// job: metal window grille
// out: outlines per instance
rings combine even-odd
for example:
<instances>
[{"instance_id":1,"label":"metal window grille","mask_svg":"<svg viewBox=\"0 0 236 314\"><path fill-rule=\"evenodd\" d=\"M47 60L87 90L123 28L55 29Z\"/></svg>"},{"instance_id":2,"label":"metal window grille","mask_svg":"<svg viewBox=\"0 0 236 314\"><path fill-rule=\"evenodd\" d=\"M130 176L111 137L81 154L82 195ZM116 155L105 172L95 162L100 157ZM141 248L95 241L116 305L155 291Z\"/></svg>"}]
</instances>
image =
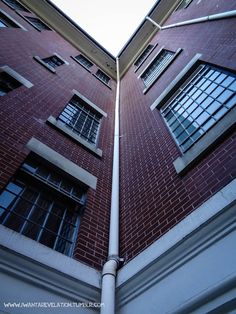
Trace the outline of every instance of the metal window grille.
<instances>
[{"instance_id":1,"label":"metal window grille","mask_svg":"<svg viewBox=\"0 0 236 314\"><path fill-rule=\"evenodd\" d=\"M104 83L108 85L110 80L110 79L105 73L100 70L99 69L96 73L96 76L101 79Z\"/></svg>"},{"instance_id":2,"label":"metal window grille","mask_svg":"<svg viewBox=\"0 0 236 314\"><path fill-rule=\"evenodd\" d=\"M22 84L7 73L5 72L0 72L0 96L3 96L9 92L10 92L15 89L21 86L22 86Z\"/></svg>"},{"instance_id":3,"label":"metal window grille","mask_svg":"<svg viewBox=\"0 0 236 314\"><path fill-rule=\"evenodd\" d=\"M151 45L148 45L138 58L134 64L137 68L145 59L149 53L153 48L153 45L149 44Z\"/></svg>"},{"instance_id":4,"label":"metal window grille","mask_svg":"<svg viewBox=\"0 0 236 314\"><path fill-rule=\"evenodd\" d=\"M6 16L1 12L0 13L0 28L11 27L18 28L20 27L11 20L11 19Z\"/></svg>"},{"instance_id":5,"label":"metal window grille","mask_svg":"<svg viewBox=\"0 0 236 314\"><path fill-rule=\"evenodd\" d=\"M236 105L236 76L235 74L213 66L204 64L206 65L200 65L188 81L187 81L180 87L171 101L161 111L166 122L177 142L183 152L187 150L228 112Z\"/></svg>"},{"instance_id":6,"label":"metal window grille","mask_svg":"<svg viewBox=\"0 0 236 314\"><path fill-rule=\"evenodd\" d=\"M164 70L169 63L173 58L174 57L174 53L170 51L163 49L157 56L144 72L141 76L141 78L145 86L148 87L151 85Z\"/></svg>"},{"instance_id":7,"label":"metal window grille","mask_svg":"<svg viewBox=\"0 0 236 314\"><path fill-rule=\"evenodd\" d=\"M27 12L31 12L28 10L17 1L13 0L3 0L4 2L8 4L8 5L14 9L23 11Z\"/></svg>"},{"instance_id":8,"label":"metal window grille","mask_svg":"<svg viewBox=\"0 0 236 314\"><path fill-rule=\"evenodd\" d=\"M47 58L42 59L45 63L54 68L55 68L64 64L64 61L59 58L56 56L52 56Z\"/></svg>"},{"instance_id":9,"label":"metal window grille","mask_svg":"<svg viewBox=\"0 0 236 314\"><path fill-rule=\"evenodd\" d=\"M72 255L78 231L79 222L81 209L85 202L85 191L78 188L78 185L64 178L57 172L36 161L30 160L25 162L13 179L7 185L0 196L0 223L7 227L16 231L59 252L68 255Z\"/></svg>"},{"instance_id":10,"label":"metal window grille","mask_svg":"<svg viewBox=\"0 0 236 314\"><path fill-rule=\"evenodd\" d=\"M94 64L87 59L87 58L80 54L81 55L79 55L75 57L78 61L80 63L86 68L88 69L92 67L93 65Z\"/></svg>"},{"instance_id":11,"label":"metal window grille","mask_svg":"<svg viewBox=\"0 0 236 314\"><path fill-rule=\"evenodd\" d=\"M69 128L75 133L85 140L92 144L95 144L97 139L100 124L101 120L101 115L93 110L91 107L84 102L78 97L74 96L66 106L60 115L59 114L58 120L65 124Z\"/></svg>"},{"instance_id":12,"label":"metal window grille","mask_svg":"<svg viewBox=\"0 0 236 314\"><path fill-rule=\"evenodd\" d=\"M180 2L180 3L176 10L181 10L179 9L187 8L189 6L192 1L193 0L182 0L182 2Z\"/></svg>"},{"instance_id":13,"label":"metal window grille","mask_svg":"<svg viewBox=\"0 0 236 314\"><path fill-rule=\"evenodd\" d=\"M40 20L36 18L32 17L26 17L27 20L40 30L50 30L50 28Z\"/></svg>"}]
</instances>

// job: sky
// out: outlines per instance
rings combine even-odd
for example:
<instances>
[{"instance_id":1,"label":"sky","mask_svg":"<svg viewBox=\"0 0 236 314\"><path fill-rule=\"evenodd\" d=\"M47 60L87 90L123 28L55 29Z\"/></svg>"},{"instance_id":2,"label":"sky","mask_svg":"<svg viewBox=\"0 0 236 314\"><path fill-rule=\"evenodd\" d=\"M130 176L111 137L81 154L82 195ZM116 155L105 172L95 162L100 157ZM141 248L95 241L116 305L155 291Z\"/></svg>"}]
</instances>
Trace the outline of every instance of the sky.
<instances>
[{"instance_id":1,"label":"sky","mask_svg":"<svg viewBox=\"0 0 236 314\"><path fill-rule=\"evenodd\" d=\"M108 51L116 57L120 51L142 21L155 3L157 0L50 0L72 19Z\"/></svg>"}]
</instances>

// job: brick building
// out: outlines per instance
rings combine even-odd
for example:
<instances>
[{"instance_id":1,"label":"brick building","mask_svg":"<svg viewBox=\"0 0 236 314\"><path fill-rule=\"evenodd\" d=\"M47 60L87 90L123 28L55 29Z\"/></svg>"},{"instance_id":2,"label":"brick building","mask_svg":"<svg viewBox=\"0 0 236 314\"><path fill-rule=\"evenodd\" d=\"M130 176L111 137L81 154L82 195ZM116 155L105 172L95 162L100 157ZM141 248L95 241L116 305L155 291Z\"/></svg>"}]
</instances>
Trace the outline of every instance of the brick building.
<instances>
[{"instance_id":1,"label":"brick building","mask_svg":"<svg viewBox=\"0 0 236 314\"><path fill-rule=\"evenodd\" d=\"M2 297L0 310L4 313L42 313L42 308L33 302L52 302L58 313L98 313L98 308L55 307L59 303L87 302L97 303L103 301L102 313L112 314L116 302L116 313L236 313L236 298L234 289L236 281L235 220L236 183L235 179L236 151L235 123L236 119L236 38L235 27L236 5L234 1L212 0L159 0L116 58L106 50L48 0L1 0L0 5L0 112L1 118L0 149L0 238ZM22 309L24 303L30 303L33 308ZM15 302L21 306L10 307L9 302Z\"/></svg>"}]
</instances>

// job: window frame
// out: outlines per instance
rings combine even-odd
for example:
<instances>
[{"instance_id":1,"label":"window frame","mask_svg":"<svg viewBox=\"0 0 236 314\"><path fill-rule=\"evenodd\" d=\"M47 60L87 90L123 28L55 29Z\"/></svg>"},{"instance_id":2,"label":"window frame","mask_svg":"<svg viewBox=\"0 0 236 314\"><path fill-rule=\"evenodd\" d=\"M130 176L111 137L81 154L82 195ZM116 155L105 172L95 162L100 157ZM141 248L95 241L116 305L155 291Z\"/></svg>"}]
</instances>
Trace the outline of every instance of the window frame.
<instances>
[{"instance_id":1,"label":"window frame","mask_svg":"<svg viewBox=\"0 0 236 314\"><path fill-rule=\"evenodd\" d=\"M99 138L99 133L101 132L98 132L96 142L95 144L90 143L82 138L82 137L78 135L69 128L62 122L60 121L56 118L52 116L49 116L48 120L47 118L47 123L52 126L54 127L66 135L70 138L71 138L79 144L80 144L90 151L90 152L95 153L98 157L102 157L103 152L102 151L98 146ZM105 112L100 108L83 95L74 89L72 92L72 96L76 96L84 102L89 107L90 107L101 116L100 122L99 129L101 128L102 120L107 117L107 113ZM68 104L70 100L66 103Z\"/></svg>"},{"instance_id":2,"label":"window frame","mask_svg":"<svg viewBox=\"0 0 236 314\"><path fill-rule=\"evenodd\" d=\"M172 57L166 64L162 69L157 76L149 86L147 87L144 86L143 93L144 94L146 94L149 90L156 82L160 77L168 68L171 64L176 58L183 50L182 48L177 49L176 52L171 51L173 50L166 49L165 45L164 47L163 45L154 57L153 57L147 65L138 76L138 79L141 79L142 75L146 72L151 65L158 57L162 52L163 50L167 50L173 52L173 56ZM142 84L144 85L143 81Z\"/></svg>"},{"instance_id":3,"label":"window frame","mask_svg":"<svg viewBox=\"0 0 236 314\"><path fill-rule=\"evenodd\" d=\"M5 0L2 0L2 2L12 9L12 10L25 12L30 13L32 12L30 10L26 8L27 7L18 1L16 0L15 1L20 4L20 6L23 6L21 7L26 9L25 10L21 10L16 8L9 3Z\"/></svg>"},{"instance_id":4,"label":"window frame","mask_svg":"<svg viewBox=\"0 0 236 314\"><path fill-rule=\"evenodd\" d=\"M94 72L93 75L94 76L101 82L106 86L111 89L110 83L111 81L111 77L106 74L105 72L100 69L98 69L95 74ZM109 78L109 83L104 82L97 74L98 72L99 71L104 74Z\"/></svg>"},{"instance_id":5,"label":"window frame","mask_svg":"<svg viewBox=\"0 0 236 314\"><path fill-rule=\"evenodd\" d=\"M134 72L136 73L138 71L148 58L158 45L158 43L154 44L148 44L142 51L135 60L133 64L135 68ZM135 64L144 52L149 45L152 45L152 47L149 51L148 53L138 66L135 65Z\"/></svg>"},{"instance_id":6,"label":"window frame","mask_svg":"<svg viewBox=\"0 0 236 314\"><path fill-rule=\"evenodd\" d=\"M185 9L191 4L193 0L190 0L189 3L186 4L182 7L181 8L182 3L186 0L184 0L180 1L180 2L176 8L175 11L176 11L180 10Z\"/></svg>"},{"instance_id":7,"label":"window frame","mask_svg":"<svg viewBox=\"0 0 236 314\"><path fill-rule=\"evenodd\" d=\"M71 179L62 171L58 171L57 167L53 166L46 160L35 155L32 156L34 157L28 156L21 166L16 172L12 179L10 180L2 191L14 195L14 204L11 204L10 210L1 205L6 214L1 224L6 227L16 231L16 232L29 238L69 257L72 257L78 236L79 226L86 200L87 190L86 186L81 186L81 191L83 199L75 200L44 180L27 170L23 165L29 164L29 157L32 160L49 169L49 175L53 174L57 174L61 180L65 180L71 183ZM48 232L56 238L53 241L53 247L40 241L41 236L43 232ZM14 211L15 206L22 201L28 203L29 207L28 213L24 216L22 212L19 213ZM16 216L20 219L19 226L19 230L12 229L10 226L6 225L8 219ZM40 208L44 216L42 222L36 222L31 216L35 214L35 207ZM71 238L67 238L61 231L64 223L74 229ZM45 225L50 221L50 214L52 217L56 216L58 221L57 222L58 230L53 230ZM50 203L47 207L43 207L38 204L38 198L45 198L46 193L50 194ZM23 233L26 231L27 224L33 224L35 229L37 227L37 235L33 236ZM60 239L70 245L66 252L62 252L56 249ZM34 200L28 200L22 197L24 192L30 190L35 192L37 196ZM63 211L61 214L57 212L52 212L52 206L59 200L63 205ZM17 185L22 185L22 191L18 194L8 189L10 183ZM73 223L65 220L65 215L70 212L76 220ZM78 183L74 182L74 186L76 187Z\"/></svg>"},{"instance_id":8,"label":"window frame","mask_svg":"<svg viewBox=\"0 0 236 314\"><path fill-rule=\"evenodd\" d=\"M75 56L71 56L71 58L85 69L89 72L91 72L91 70L90 70L94 65L94 63L88 58L83 55L84 54L79 53L78 55L74 57ZM84 58L88 60L92 65L90 67L86 67L83 63L78 60L77 57L81 55L83 58Z\"/></svg>"},{"instance_id":9,"label":"window frame","mask_svg":"<svg viewBox=\"0 0 236 314\"><path fill-rule=\"evenodd\" d=\"M173 164L177 173L182 175L193 165L199 161L209 150L235 126L236 122L236 106L230 110L219 120L198 140L190 147L187 151L183 152L180 150L179 145L174 137L170 131L170 133L179 150L180 156L174 160ZM174 97L178 90L181 85L191 79L191 76L201 63L207 63L201 60L202 56L201 54L197 53L189 62L177 76L162 93L157 99L150 107L151 110L159 109L163 107L166 103L171 101ZM213 66L223 68L224 70L224 67L220 65L213 65ZM163 124L164 122L169 132L169 129L163 117ZM225 69L229 71L231 69Z\"/></svg>"},{"instance_id":10,"label":"window frame","mask_svg":"<svg viewBox=\"0 0 236 314\"><path fill-rule=\"evenodd\" d=\"M42 65L51 72L55 74L56 74L56 70L59 66L55 68L51 66L46 62L45 63L43 59L48 58L55 56L63 62L63 64L61 65L60 66L66 65L69 65L69 62L68 62L62 58L59 54L55 53L54 52L51 56L43 58L41 58L38 56L33 56L33 59L37 61L38 63Z\"/></svg>"},{"instance_id":11,"label":"window frame","mask_svg":"<svg viewBox=\"0 0 236 314\"><path fill-rule=\"evenodd\" d=\"M21 13L18 10L17 13L19 15L28 23L38 31L40 32L45 31L53 31L46 23L39 18L34 16L26 16ZM32 22L28 19L31 18L36 19L38 20L48 28L49 29L42 29L38 27ZM29 13L31 13L30 11Z\"/></svg>"},{"instance_id":12,"label":"window frame","mask_svg":"<svg viewBox=\"0 0 236 314\"><path fill-rule=\"evenodd\" d=\"M17 26L10 26L6 25L6 28L16 28L21 29L25 31L26 31L28 30L24 27L17 21L13 18L7 13L4 10L0 9L0 14L1 14L6 17L7 20L10 20L11 23ZM2 29L4 29L3 27Z\"/></svg>"}]
</instances>

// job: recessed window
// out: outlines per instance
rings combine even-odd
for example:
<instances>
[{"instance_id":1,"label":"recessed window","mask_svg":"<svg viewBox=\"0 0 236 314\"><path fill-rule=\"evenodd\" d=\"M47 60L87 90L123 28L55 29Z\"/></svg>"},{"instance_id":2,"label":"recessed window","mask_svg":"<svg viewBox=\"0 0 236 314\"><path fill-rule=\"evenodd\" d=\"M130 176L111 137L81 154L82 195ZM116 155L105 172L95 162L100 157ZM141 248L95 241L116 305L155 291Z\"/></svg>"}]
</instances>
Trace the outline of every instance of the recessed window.
<instances>
[{"instance_id":1,"label":"recessed window","mask_svg":"<svg viewBox=\"0 0 236 314\"><path fill-rule=\"evenodd\" d=\"M60 59L60 58L55 55L52 56L47 58L42 59L42 61L53 68L55 68L64 64L64 61Z\"/></svg>"},{"instance_id":2,"label":"recessed window","mask_svg":"<svg viewBox=\"0 0 236 314\"><path fill-rule=\"evenodd\" d=\"M4 4L5 3L13 9L27 12L31 12L28 10L22 5L17 1L15 0L3 0Z\"/></svg>"},{"instance_id":3,"label":"recessed window","mask_svg":"<svg viewBox=\"0 0 236 314\"><path fill-rule=\"evenodd\" d=\"M4 12L0 12L0 29L3 28L10 27L19 28L21 27L12 21L14 20L12 20L4 14L2 13Z\"/></svg>"},{"instance_id":4,"label":"recessed window","mask_svg":"<svg viewBox=\"0 0 236 314\"><path fill-rule=\"evenodd\" d=\"M59 116L58 120L63 123L75 133L86 141L92 144L95 144L97 140L102 115L96 111L87 104L81 99L77 96L73 96L69 103L66 106Z\"/></svg>"},{"instance_id":5,"label":"recessed window","mask_svg":"<svg viewBox=\"0 0 236 314\"><path fill-rule=\"evenodd\" d=\"M61 253L71 256L73 251L78 232L78 227L82 209L85 203L86 195L85 190L76 183L72 181L57 170L48 165L42 159L36 159L34 155L27 159L13 178L7 185L0 195L0 223L7 227L16 231Z\"/></svg>"},{"instance_id":6,"label":"recessed window","mask_svg":"<svg viewBox=\"0 0 236 314\"><path fill-rule=\"evenodd\" d=\"M162 73L169 64L173 59L175 55L175 53L171 51L164 49L162 49L151 63L144 71L140 76L146 88L150 87L154 82Z\"/></svg>"},{"instance_id":7,"label":"recessed window","mask_svg":"<svg viewBox=\"0 0 236 314\"><path fill-rule=\"evenodd\" d=\"M26 16L25 15L25 19L31 23L29 24L32 24L36 29L41 31L44 30L52 30L49 27L40 20L37 18Z\"/></svg>"},{"instance_id":8,"label":"recessed window","mask_svg":"<svg viewBox=\"0 0 236 314\"><path fill-rule=\"evenodd\" d=\"M179 146L184 153L187 150L206 133L213 126L236 105L236 75L233 73L211 65L201 64L185 83L180 87L172 98L168 103L161 111L164 118Z\"/></svg>"},{"instance_id":9,"label":"recessed window","mask_svg":"<svg viewBox=\"0 0 236 314\"><path fill-rule=\"evenodd\" d=\"M86 68L88 69L92 67L93 65L93 63L86 58L86 57L80 54L81 55L76 56L75 59L82 65Z\"/></svg>"},{"instance_id":10,"label":"recessed window","mask_svg":"<svg viewBox=\"0 0 236 314\"><path fill-rule=\"evenodd\" d=\"M107 85L109 85L110 77L105 74L105 73L100 70L99 69L96 73L96 77L98 78Z\"/></svg>"},{"instance_id":11,"label":"recessed window","mask_svg":"<svg viewBox=\"0 0 236 314\"><path fill-rule=\"evenodd\" d=\"M22 84L10 75L8 73L4 72L0 72L0 96L3 96L17 88L21 86L22 86Z\"/></svg>"},{"instance_id":12,"label":"recessed window","mask_svg":"<svg viewBox=\"0 0 236 314\"><path fill-rule=\"evenodd\" d=\"M187 8L190 4L192 1L193 0L182 0L176 10L181 10L179 9Z\"/></svg>"},{"instance_id":13,"label":"recessed window","mask_svg":"<svg viewBox=\"0 0 236 314\"><path fill-rule=\"evenodd\" d=\"M136 61L135 60L134 66L139 67L143 62L149 54L153 49L154 46L150 44L149 44L141 54Z\"/></svg>"}]
</instances>

